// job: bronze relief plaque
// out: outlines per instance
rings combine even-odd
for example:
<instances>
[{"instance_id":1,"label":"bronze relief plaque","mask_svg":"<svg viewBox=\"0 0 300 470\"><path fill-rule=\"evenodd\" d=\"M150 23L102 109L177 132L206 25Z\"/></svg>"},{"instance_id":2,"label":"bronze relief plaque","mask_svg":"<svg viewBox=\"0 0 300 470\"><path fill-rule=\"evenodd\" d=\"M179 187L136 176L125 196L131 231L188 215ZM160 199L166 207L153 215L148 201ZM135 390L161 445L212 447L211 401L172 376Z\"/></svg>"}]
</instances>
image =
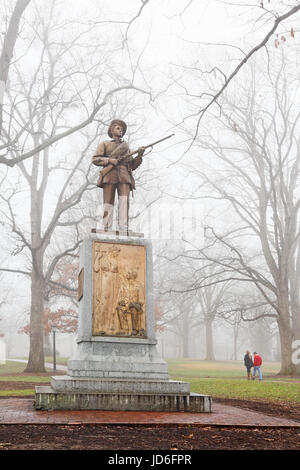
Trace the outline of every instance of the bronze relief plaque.
<instances>
[{"instance_id":1,"label":"bronze relief plaque","mask_svg":"<svg viewBox=\"0 0 300 470\"><path fill-rule=\"evenodd\" d=\"M146 251L144 246L112 243L93 241L93 335L114 336L136 337L145 338L146 332Z\"/></svg>"}]
</instances>

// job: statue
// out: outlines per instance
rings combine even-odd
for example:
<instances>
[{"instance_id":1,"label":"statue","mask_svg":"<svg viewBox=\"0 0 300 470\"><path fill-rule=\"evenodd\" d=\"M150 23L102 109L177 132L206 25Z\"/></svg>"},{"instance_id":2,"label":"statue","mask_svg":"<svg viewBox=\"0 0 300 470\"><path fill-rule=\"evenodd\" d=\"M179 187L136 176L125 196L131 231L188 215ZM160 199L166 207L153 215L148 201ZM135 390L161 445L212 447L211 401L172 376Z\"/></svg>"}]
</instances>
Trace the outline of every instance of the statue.
<instances>
[{"instance_id":1,"label":"statue","mask_svg":"<svg viewBox=\"0 0 300 470\"><path fill-rule=\"evenodd\" d=\"M148 147L151 151L153 146L173 136L174 133L148 145L140 147L137 150L130 152L128 144L122 139L127 130L127 126L125 122L116 118L109 124L108 134L111 140L101 142L96 149L96 153L91 160L94 165L103 167L101 171L97 184L98 187L103 188L103 200L104 204L103 217L103 227L105 231L112 229L115 194L117 189L119 202L118 207L118 230L122 232L128 232L129 204L129 193L135 189L135 183L132 172L140 166L142 162L142 156ZM136 153L137 157L133 157Z\"/></svg>"},{"instance_id":2,"label":"statue","mask_svg":"<svg viewBox=\"0 0 300 470\"><path fill-rule=\"evenodd\" d=\"M103 188L103 200L104 204L103 211L103 227L105 231L112 230L114 204L116 189L118 194L118 230L122 232L128 232L129 202L130 191L135 190L135 182L132 173L142 162L142 157L146 147L140 147L135 153L139 154L134 158L130 153L128 145L122 138L126 132L127 128L126 122L116 119L111 122L108 130L108 134L111 139L100 143L96 150L96 155L93 156L92 163L103 168L100 173L97 186Z\"/></svg>"}]
</instances>

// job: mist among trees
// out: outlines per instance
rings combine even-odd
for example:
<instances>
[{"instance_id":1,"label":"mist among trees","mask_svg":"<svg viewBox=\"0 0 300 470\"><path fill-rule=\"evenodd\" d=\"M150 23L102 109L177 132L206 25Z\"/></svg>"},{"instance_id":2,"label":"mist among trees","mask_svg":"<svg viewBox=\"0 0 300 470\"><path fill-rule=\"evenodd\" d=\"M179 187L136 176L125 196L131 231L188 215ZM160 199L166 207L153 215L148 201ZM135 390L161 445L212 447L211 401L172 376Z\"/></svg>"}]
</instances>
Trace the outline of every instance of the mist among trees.
<instances>
[{"instance_id":1,"label":"mist among trees","mask_svg":"<svg viewBox=\"0 0 300 470\"><path fill-rule=\"evenodd\" d=\"M90 160L100 140L106 139L107 126L114 117L125 120L128 127L127 139L132 150L175 132L175 137L148 153L136 173L137 190L130 204L130 223L133 228L153 240L157 329L176 343L180 357L191 356L194 343L206 340L202 359L216 360L215 332L229 339L230 357L236 361L249 344L256 344L263 354L278 339L282 374L299 374L299 367L292 362L293 342L300 339L300 294L299 167L300 161L299 118L299 40L300 2L296 0L253 1L253 5L240 1L213 0L197 1L161 1L159 10L153 0L135 0L131 2L67 1L54 0L42 5L39 0L18 0L1 4L0 76L0 168L1 259L0 334L4 335L10 330L27 332L30 345L26 372L43 372L45 359L45 340L53 325L68 333L76 331L76 301L78 254L82 239L101 223L102 195L96 184L98 174Z\"/></svg>"}]
</instances>

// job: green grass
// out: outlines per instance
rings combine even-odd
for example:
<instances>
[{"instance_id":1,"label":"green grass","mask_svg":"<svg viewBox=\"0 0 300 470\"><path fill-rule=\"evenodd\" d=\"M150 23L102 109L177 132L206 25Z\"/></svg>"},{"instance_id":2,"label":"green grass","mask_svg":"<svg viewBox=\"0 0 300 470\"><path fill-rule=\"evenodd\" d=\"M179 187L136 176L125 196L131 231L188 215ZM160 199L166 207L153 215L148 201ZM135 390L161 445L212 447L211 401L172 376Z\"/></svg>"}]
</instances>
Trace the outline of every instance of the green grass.
<instances>
[{"instance_id":1,"label":"green grass","mask_svg":"<svg viewBox=\"0 0 300 470\"><path fill-rule=\"evenodd\" d=\"M0 374L6 373L4 374L22 373L24 370L26 366L26 364L25 363L21 363L10 361L6 361L6 364L0 364Z\"/></svg>"},{"instance_id":2,"label":"green grass","mask_svg":"<svg viewBox=\"0 0 300 470\"><path fill-rule=\"evenodd\" d=\"M27 376L11 376L7 375L9 376L0 376L0 382L42 382L49 383L50 381L50 377L48 376L35 375L33 376L25 375Z\"/></svg>"},{"instance_id":3,"label":"green grass","mask_svg":"<svg viewBox=\"0 0 300 470\"><path fill-rule=\"evenodd\" d=\"M300 387L299 378L273 377L280 371L280 363L272 362L264 362L262 367L263 377L263 382L246 380L246 371L243 361L205 361L184 359L182 360L167 360L168 364L169 373L172 379L181 380L190 382L192 392L211 395L213 397L276 401L283 401L300 402ZM289 381L282 382L284 379Z\"/></svg>"},{"instance_id":4,"label":"green grass","mask_svg":"<svg viewBox=\"0 0 300 470\"><path fill-rule=\"evenodd\" d=\"M199 378L203 377L228 378L230 377L235 378L246 378L246 369L242 361L206 361L187 359L178 360L170 359L165 359L168 363L168 368L170 376L179 376L183 378ZM275 375L280 371L280 362L263 362L262 370L264 377Z\"/></svg>"},{"instance_id":5,"label":"green grass","mask_svg":"<svg viewBox=\"0 0 300 470\"><path fill-rule=\"evenodd\" d=\"M0 364L0 374L6 374L4 375L0 375L0 389L1 387L1 383L10 382L19 383L17 382L34 383L41 383L50 384L50 376L38 374L14 375L11 374L17 374L22 373L27 365L24 363L20 363L11 361L7 361L6 364ZM14 389L13 383L10 390L0 390L0 397L21 396L31 396L35 394L35 390L31 388L29 389ZM47 372L52 372L50 368Z\"/></svg>"},{"instance_id":6,"label":"green grass","mask_svg":"<svg viewBox=\"0 0 300 470\"><path fill-rule=\"evenodd\" d=\"M300 403L300 383L286 383L250 381L243 381L236 379L227 380L225 379L190 379L191 391L202 394L207 394L213 397L226 398L232 398L275 401L288 401ZM177 379L181 379L178 376Z\"/></svg>"},{"instance_id":7,"label":"green grass","mask_svg":"<svg viewBox=\"0 0 300 470\"><path fill-rule=\"evenodd\" d=\"M12 396L30 396L35 395L35 390L33 389L26 389L22 390L0 390L0 397L3 396L7 397ZM0 403L1 405L1 401Z\"/></svg>"},{"instance_id":8,"label":"green grass","mask_svg":"<svg viewBox=\"0 0 300 470\"><path fill-rule=\"evenodd\" d=\"M56 359L56 363L60 365L67 365L67 363L69 359L70 358L61 357L57 357ZM53 356L46 356L45 358L45 362L51 363L52 365L53 361Z\"/></svg>"},{"instance_id":9,"label":"green grass","mask_svg":"<svg viewBox=\"0 0 300 470\"><path fill-rule=\"evenodd\" d=\"M7 360L5 364L0 364L0 372L1 376L3 374L9 375L12 374L23 373L26 367L26 363L21 363ZM53 370L50 368L46 368L47 373L48 372L50 372Z\"/></svg>"},{"instance_id":10,"label":"green grass","mask_svg":"<svg viewBox=\"0 0 300 470\"><path fill-rule=\"evenodd\" d=\"M69 358L65 357L56 357L56 363L60 365L67 365ZM45 363L49 363L53 364L53 356L45 356ZM16 359L28 360L28 357L16 357Z\"/></svg>"}]
</instances>

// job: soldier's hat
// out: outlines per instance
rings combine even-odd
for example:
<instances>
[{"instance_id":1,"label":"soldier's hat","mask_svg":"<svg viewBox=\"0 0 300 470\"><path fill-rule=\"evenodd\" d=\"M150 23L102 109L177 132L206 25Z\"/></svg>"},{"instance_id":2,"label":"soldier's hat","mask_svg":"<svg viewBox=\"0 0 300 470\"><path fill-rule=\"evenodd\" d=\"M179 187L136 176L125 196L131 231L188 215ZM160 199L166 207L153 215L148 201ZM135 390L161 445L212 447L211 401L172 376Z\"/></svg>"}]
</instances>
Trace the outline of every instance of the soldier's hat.
<instances>
[{"instance_id":1,"label":"soldier's hat","mask_svg":"<svg viewBox=\"0 0 300 470\"><path fill-rule=\"evenodd\" d=\"M109 126L108 130L108 134L111 139L112 137L112 130L115 125L118 125L122 127L123 129L123 135L125 134L127 129L127 125L124 121L117 119L113 120L112 120Z\"/></svg>"}]
</instances>

